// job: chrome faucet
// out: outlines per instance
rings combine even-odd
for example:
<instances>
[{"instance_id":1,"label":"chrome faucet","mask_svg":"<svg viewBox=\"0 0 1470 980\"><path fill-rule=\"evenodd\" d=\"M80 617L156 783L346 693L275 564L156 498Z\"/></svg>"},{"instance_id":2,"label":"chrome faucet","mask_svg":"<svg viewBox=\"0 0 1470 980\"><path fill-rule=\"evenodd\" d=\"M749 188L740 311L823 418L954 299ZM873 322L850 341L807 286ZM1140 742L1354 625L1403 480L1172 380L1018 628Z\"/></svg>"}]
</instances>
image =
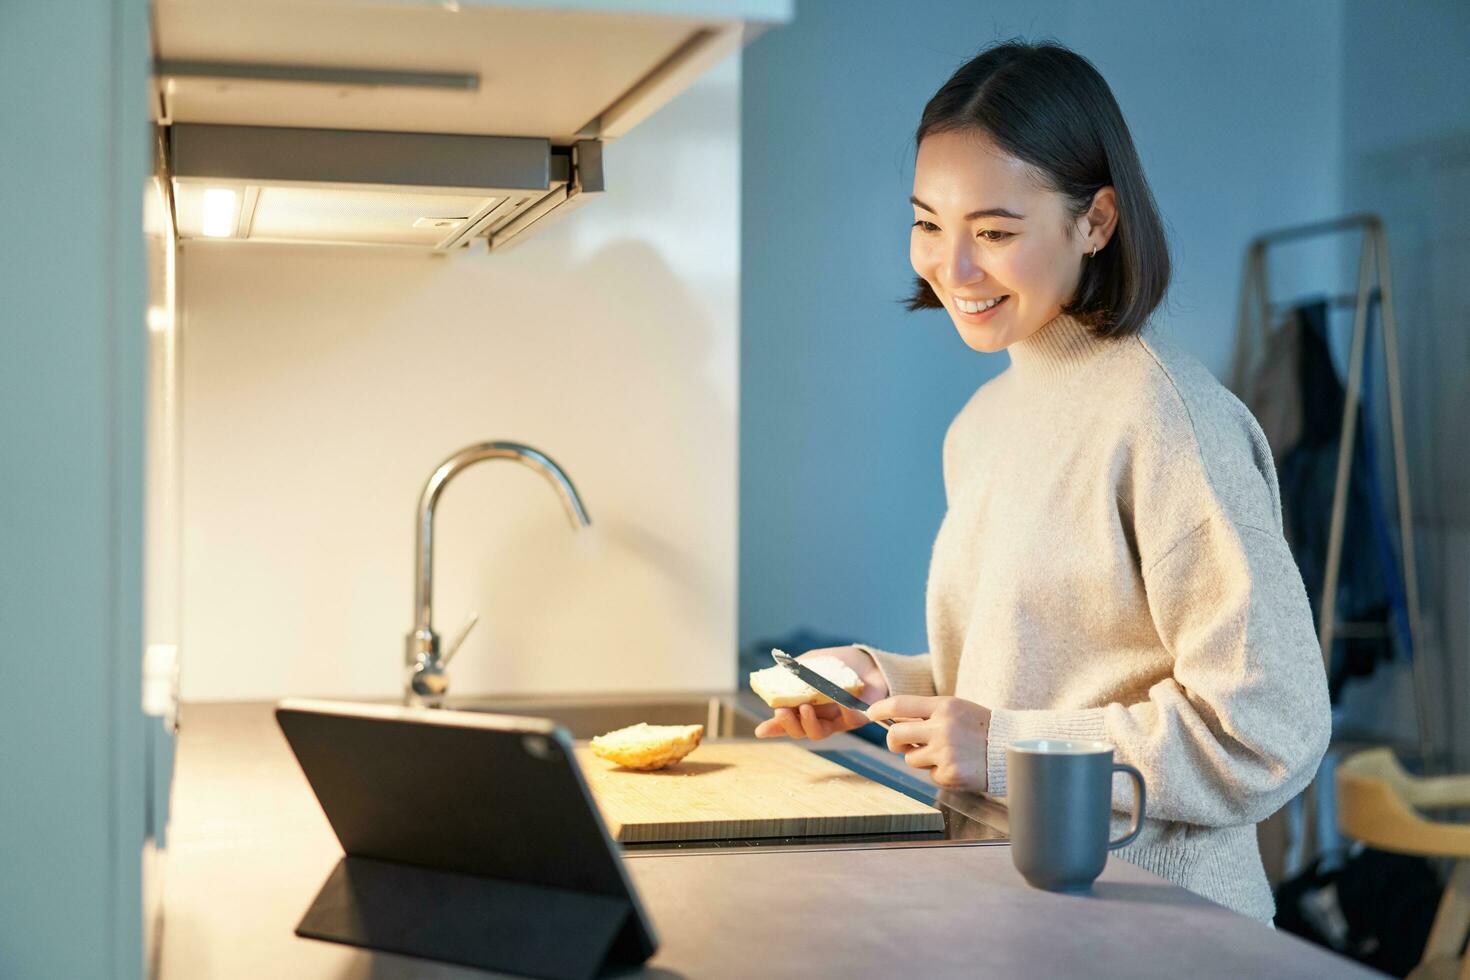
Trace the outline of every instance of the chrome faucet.
<instances>
[{"instance_id":1,"label":"chrome faucet","mask_svg":"<svg viewBox=\"0 0 1470 980\"><path fill-rule=\"evenodd\" d=\"M516 443L496 441L469 446L450 456L435 469L422 490L417 508L415 567L415 629L406 636L406 660L409 671L406 684L405 703L439 704L448 687L447 665L478 619L473 614L441 656L440 637L433 631L432 610L433 537L435 508L440 494L454 475L471 464L487 459L510 459L520 462L544 474L558 491L574 528L589 526L591 521L573 484L564 472L552 459L531 447Z\"/></svg>"}]
</instances>

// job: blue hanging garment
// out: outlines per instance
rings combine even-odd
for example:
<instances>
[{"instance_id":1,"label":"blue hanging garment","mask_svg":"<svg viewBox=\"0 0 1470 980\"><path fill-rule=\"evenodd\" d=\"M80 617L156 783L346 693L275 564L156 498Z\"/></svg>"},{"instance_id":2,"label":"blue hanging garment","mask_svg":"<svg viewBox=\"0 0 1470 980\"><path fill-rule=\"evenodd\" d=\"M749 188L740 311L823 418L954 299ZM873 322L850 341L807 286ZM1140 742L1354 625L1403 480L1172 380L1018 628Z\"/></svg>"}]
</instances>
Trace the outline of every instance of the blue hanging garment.
<instances>
[{"instance_id":1,"label":"blue hanging garment","mask_svg":"<svg viewBox=\"0 0 1470 980\"><path fill-rule=\"evenodd\" d=\"M1342 425L1345 392L1331 359L1327 338L1328 303L1317 299L1294 308L1295 382L1300 414L1292 419L1290 446L1272 445L1277 462L1286 534L1304 581L1315 619L1320 615ZM1382 511L1383 494L1377 483L1369 401L1360 401L1350 472L1336 604L1337 621L1384 626L1383 635L1336 638L1328 661L1329 689L1335 703L1349 678L1371 674L1379 662L1395 658L1395 641L1388 628L1404 617L1395 613L1405 605ZM1253 400L1281 402L1281 391L1261 391Z\"/></svg>"},{"instance_id":2,"label":"blue hanging garment","mask_svg":"<svg viewBox=\"0 0 1470 980\"><path fill-rule=\"evenodd\" d=\"M1360 436L1365 467L1369 477L1367 482L1374 543L1381 567L1386 570L1394 636L1404 656L1411 659L1414 653L1409 620L1404 571L1401 567L1390 534L1391 514L1378 479L1380 472L1376 445L1377 433L1373 411L1373 388L1370 369L1372 358L1375 318L1380 315L1380 294L1376 288L1370 295L1367 310L1360 407Z\"/></svg>"}]
</instances>

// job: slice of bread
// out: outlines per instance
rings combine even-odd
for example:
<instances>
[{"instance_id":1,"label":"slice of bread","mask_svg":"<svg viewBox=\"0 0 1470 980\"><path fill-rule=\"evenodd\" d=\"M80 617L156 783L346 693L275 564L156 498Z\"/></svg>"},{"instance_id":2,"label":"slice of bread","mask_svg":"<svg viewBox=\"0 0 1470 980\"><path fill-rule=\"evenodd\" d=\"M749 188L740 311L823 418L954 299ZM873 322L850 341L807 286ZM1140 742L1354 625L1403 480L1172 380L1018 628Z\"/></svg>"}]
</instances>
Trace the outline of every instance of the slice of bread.
<instances>
[{"instance_id":1,"label":"slice of bread","mask_svg":"<svg viewBox=\"0 0 1470 980\"><path fill-rule=\"evenodd\" d=\"M815 704L830 703L831 699L807 685L784 667L778 665L749 673L749 679L752 690L773 708L792 707L807 703ZM864 683L855 671L836 657L819 656L801 660L802 666L812 669L853 695L859 694L863 689Z\"/></svg>"},{"instance_id":2,"label":"slice of bread","mask_svg":"<svg viewBox=\"0 0 1470 980\"><path fill-rule=\"evenodd\" d=\"M595 755L630 769L647 770L661 769L679 762L699 745L704 731L704 725L674 725L658 726L641 723L592 738L589 745Z\"/></svg>"}]
</instances>

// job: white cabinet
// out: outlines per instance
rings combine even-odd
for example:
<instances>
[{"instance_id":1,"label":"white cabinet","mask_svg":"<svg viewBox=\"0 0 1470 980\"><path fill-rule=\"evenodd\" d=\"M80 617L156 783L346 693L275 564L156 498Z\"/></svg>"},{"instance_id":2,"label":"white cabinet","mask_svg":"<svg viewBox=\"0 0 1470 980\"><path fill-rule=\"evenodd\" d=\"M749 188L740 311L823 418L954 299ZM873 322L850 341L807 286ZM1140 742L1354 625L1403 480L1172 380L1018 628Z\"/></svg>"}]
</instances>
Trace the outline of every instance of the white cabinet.
<instances>
[{"instance_id":1,"label":"white cabinet","mask_svg":"<svg viewBox=\"0 0 1470 980\"><path fill-rule=\"evenodd\" d=\"M456 0L158 0L155 18L155 113L158 121L222 151L212 155L250 163L181 172L175 181L181 239L206 235L204 190L215 185L232 209L211 237L418 246L445 251L483 240L498 249L534 224L569 211L603 188L601 149L683 91L694 79L769 26L790 20L793 0L646 0L497 4ZM473 181L455 175L486 168L498 179Z\"/></svg>"}]
</instances>

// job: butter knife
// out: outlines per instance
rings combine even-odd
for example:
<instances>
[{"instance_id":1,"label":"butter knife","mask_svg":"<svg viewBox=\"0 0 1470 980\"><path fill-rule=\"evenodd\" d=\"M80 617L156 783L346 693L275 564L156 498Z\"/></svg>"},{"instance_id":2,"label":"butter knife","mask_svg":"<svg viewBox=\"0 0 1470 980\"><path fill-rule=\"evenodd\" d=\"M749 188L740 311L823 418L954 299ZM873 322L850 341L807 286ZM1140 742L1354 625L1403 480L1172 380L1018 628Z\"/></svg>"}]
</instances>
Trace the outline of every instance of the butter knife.
<instances>
[{"instance_id":1,"label":"butter knife","mask_svg":"<svg viewBox=\"0 0 1470 980\"><path fill-rule=\"evenodd\" d=\"M787 653L773 650L773 658L781 665L809 686L841 705L857 712L866 714L869 705L840 687L824 676L808 667ZM886 720L873 720L886 729L891 727L891 723Z\"/></svg>"}]
</instances>

